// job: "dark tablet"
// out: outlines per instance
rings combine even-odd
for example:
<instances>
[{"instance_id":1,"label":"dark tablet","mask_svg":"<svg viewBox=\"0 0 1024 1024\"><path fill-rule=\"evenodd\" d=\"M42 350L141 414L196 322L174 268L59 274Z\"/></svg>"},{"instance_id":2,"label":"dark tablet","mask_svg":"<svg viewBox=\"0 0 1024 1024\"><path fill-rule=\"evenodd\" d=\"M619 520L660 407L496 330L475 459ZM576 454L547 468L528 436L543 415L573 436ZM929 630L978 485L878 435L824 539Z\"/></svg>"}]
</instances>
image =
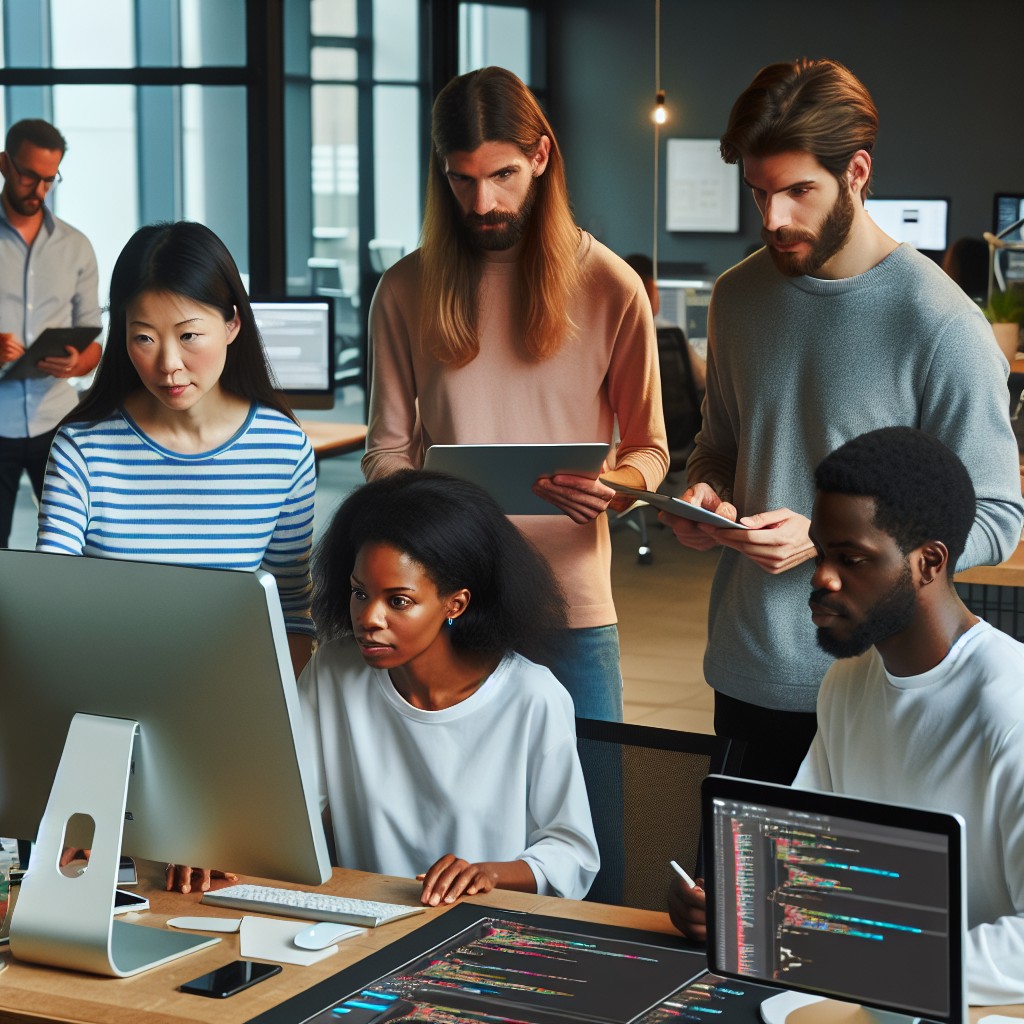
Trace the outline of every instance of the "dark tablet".
<instances>
[{"instance_id":1,"label":"dark tablet","mask_svg":"<svg viewBox=\"0 0 1024 1024\"><path fill-rule=\"evenodd\" d=\"M99 336L101 327L77 327L46 328L28 348L23 356L11 364L10 368L2 379L6 380L37 379L47 375L37 368L37 364L44 359L52 357L66 357L66 346L72 346L81 352Z\"/></svg>"}]
</instances>

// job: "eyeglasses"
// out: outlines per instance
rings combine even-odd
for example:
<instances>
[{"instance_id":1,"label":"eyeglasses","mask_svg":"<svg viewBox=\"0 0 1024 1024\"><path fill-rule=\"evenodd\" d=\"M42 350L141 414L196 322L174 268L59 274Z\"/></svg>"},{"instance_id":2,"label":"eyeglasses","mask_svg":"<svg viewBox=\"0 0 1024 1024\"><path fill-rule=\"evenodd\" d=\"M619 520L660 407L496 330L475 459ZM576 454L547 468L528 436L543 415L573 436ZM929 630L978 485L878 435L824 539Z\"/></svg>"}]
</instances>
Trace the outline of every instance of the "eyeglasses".
<instances>
[{"instance_id":1,"label":"eyeglasses","mask_svg":"<svg viewBox=\"0 0 1024 1024\"><path fill-rule=\"evenodd\" d=\"M31 171L20 168L9 152L5 152L5 156L16 173L21 186L36 189L41 182L47 191L54 187L62 181L62 177L59 171L52 177L43 177Z\"/></svg>"}]
</instances>

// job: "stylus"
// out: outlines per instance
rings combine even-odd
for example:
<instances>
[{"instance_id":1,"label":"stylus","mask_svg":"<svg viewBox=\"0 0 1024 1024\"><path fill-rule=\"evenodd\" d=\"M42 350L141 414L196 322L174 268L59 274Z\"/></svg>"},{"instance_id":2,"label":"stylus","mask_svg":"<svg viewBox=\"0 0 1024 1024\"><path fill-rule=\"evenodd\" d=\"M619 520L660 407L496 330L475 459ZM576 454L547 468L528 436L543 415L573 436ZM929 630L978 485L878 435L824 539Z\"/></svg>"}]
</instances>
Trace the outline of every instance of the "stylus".
<instances>
[{"instance_id":1,"label":"stylus","mask_svg":"<svg viewBox=\"0 0 1024 1024\"><path fill-rule=\"evenodd\" d=\"M699 888L694 880L690 876L675 860L671 860L670 865L673 869L690 888Z\"/></svg>"}]
</instances>

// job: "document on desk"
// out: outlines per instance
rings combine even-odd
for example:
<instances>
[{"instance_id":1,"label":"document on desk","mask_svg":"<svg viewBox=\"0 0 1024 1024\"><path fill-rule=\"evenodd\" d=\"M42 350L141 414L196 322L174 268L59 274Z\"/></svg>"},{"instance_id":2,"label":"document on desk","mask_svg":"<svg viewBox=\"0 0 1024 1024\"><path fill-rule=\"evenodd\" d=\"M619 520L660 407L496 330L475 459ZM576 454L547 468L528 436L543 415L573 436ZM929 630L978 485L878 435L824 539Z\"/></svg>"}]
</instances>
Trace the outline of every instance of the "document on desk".
<instances>
[{"instance_id":1,"label":"document on desk","mask_svg":"<svg viewBox=\"0 0 1024 1024\"><path fill-rule=\"evenodd\" d=\"M737 529L750 529L748 527L701 507L661 493L634 488L602 478L601 482L612 488L618 493L633 497L637 503L648 504L662 511L688 520L724 528Z\"/></svg>"}]
</instances>

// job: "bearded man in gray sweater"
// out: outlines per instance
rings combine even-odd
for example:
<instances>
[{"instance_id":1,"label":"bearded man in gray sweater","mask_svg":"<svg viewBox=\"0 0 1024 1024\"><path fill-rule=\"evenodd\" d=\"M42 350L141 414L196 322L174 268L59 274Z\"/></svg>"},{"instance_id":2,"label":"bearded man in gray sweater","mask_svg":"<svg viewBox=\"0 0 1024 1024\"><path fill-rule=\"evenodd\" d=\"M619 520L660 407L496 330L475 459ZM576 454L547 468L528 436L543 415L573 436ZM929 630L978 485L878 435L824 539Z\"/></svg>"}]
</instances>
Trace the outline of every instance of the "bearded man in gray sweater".
<instances>
[{"instance_id":1,"label":"bearded man in gray sweater","mask_svg":"<svg viewBox=\"0 0 1024 1024\"><path fill-rule=\"evenodd\" d=\"M865 210L878 124L877 110L865 86L842 65L826 60L803 60L764 67L735 103L720 148L726 162L739 163L763 220L764 247L718 279L710 306L706 402L683 498L748 525L748 531L713 528L662 514L682 544L700 550L723 547L711 594L704 675L715 691L715 731L747 743L743 774L781 782L791 781L815 733L815 695L832 658L818 646L806 607L815 550L808 537L815 465L845 441L874 428L898 425L921 428L942 440L968 466L977 496L977 516L956 569L1005 561L1019 542L1023 511L1016 443L1009 424L1006 363L980 310L932 261L883 233Z\"/></svg>"}]
</instances>

